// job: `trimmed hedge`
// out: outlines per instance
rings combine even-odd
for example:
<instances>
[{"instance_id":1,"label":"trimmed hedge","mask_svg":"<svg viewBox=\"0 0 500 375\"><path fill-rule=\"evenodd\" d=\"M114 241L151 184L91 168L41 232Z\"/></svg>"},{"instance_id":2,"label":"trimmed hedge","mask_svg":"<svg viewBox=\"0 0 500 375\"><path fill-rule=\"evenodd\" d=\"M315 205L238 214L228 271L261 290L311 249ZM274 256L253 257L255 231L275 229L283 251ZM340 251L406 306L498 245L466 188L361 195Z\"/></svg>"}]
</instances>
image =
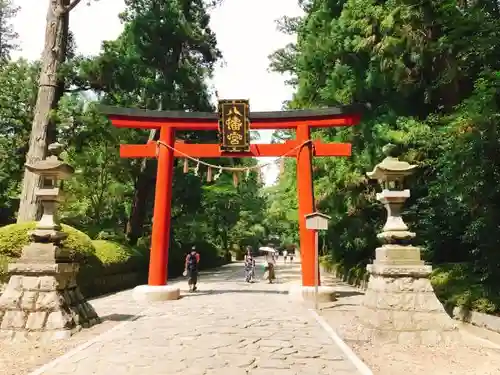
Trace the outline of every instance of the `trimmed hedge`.
<instances>
[{"instance_id":1,"label":"trimmed hedge","mask_svg":"<svg viewBox=\"0 0 500 375\"><path fill-rule=\"evenodd\" d=\"M36 222L27 222L18 224L11 224L0 228L0 282L7 282L7 266L10 260L20 257L23 247L30 243L28 232L35 229ZM63 229L69 236L61 243L71 251L69 253L72 260L86 262L95 257L95 249L89 236L82 232L72 227L62 224Z\"/></svg>"},{"instance_id":2,"label":"trimmed hedge","mask_svg":"<svg viewBox=\"0 0 500 375\"><path fill-rule=\"evenodd\" d=\"M141 253L126 245L114 241L102 240L95 240L91 242L95 248L95 257L86 264L82 266L78 275L78 283L84 295L91 297L113 292L133 287L145 281L147 272L147 261Z\"/></svg>"},{"instance_id":3,"label":"trimmed hedge","mask_svg":"<svg viewBox=\"0 0 500 375\"><path fill-rule=\"evenodd\" d=\"M63 229L69 236L61 243L69 250L70 258L74 261L80 263L80 271L78 275L78 282L84 295L91 297L132 287L144 281L147 273L147 258L140 252L128 246L113 241L101 240L92 241L86 234L72 227L62 224ZM7 268L8 263L21 255L22 248L30 242L28 232L35 228L36 222L12 224L0 228L0 284L8 281Z\"/></svg>"},{"instance_id":4,"label":"trimmed hedge","mask_svg":"<svg viewBox=\"0 0 500 375\"><path fill-rule=\"evenodd\" d=\"M30 243L30 240L28 232L34 230L36 226L36 222L28 222L24 223L7 225L0 228L0 254L6 256L13 258L18 258L21 254L22 248L26 245ZM68 237L61 243L64 247L70 250L70 256L72 260L77 261L93 256L95 253L95 249L89 236L82 232L72 227L62 224L63 231L68 233Z\"/></svg>"},{"instance_id":5,"label":"trimmed hedge","mask_svg":"<svg viewBox=\"0 0 500 375\"><path fill-rule=\"evenodd\" d=\"M78 275L78 283L85 297L91 297L126 289L146 282L149 262L149 249L150 237L140 238L136 249L117 241L118 237L112 237L102 232L95 241L84 233L72 227L63 224L63 230L68 234L68 238L62 243L70 252L71 259L80 263L80 271ZM185 256L194 244L201 256L200 269L210 269L228 263L228 259L213 244L203 241L186 244L171 243L169 252L168 277L172 278L180 276L184 269ZM11 224L0 228L0 283L8 281L6 272L8 263L21 255L22 248L30 242L28 232L35 228L36 223Z\"/></svg>"}]
</instances>

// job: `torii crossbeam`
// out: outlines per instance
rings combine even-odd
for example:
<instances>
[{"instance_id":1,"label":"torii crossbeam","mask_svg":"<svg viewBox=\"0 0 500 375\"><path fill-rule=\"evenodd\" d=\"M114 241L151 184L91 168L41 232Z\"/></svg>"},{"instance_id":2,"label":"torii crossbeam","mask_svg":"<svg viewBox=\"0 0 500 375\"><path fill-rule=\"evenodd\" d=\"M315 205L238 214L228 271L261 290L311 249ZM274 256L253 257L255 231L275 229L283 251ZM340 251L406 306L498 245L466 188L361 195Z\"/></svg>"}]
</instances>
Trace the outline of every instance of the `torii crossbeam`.
<instances>
[{"instance_id":1,"label":"torii crossbeam","mask_svg":"<svg viewBox=\"0 0 500 375\"><path fill-rule=\"evenodd\" d=\"M303 286L313 286L315 279L314 275L315 269L314 260L315 238L314 233L305 227L305 215L314 212L314 200L312 168L312 157L343 156L351 156L351 143L323 143L319 141L310 141L311 128L339 126L352 126L359 122L364 106L339 107L313 110L299 110L268 112L249 112L250 130L273 129L296 129L296 138L281 144L251 144L249 152L221 152L219 144L188 144L174 140L176 131L219 130L218 113L170 111L153 111L138 109L107 107L100 107L101 111L109 118L114 126L121 128L160 129L160 141L169 147L158 147L156 142L140 145L120 145L120 156L126 158L158 158L154 210L148 284L152 286L164 286L167 282L168 249L170 238L172 186L173 180L173 162L175 157L183 157L187 155L198 158L251 157L279 157L285 155L297 159L297 178L299 209L300 248Z\"/></svg>"}]
</instances>

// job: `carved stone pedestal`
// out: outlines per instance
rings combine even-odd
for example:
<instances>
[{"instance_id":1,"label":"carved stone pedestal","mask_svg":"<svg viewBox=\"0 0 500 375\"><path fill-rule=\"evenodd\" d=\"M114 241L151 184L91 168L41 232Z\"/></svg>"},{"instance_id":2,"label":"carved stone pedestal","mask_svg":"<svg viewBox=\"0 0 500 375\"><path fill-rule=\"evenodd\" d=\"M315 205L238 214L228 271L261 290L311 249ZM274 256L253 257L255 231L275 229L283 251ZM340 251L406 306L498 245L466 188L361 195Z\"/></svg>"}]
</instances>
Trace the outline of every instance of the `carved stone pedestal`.
<instances>
[{"instance_id":1,"label":"carved stone pedestal","mask_svg":"<svg viewBox=\"0 0 500 375\"><path fill-rule=\"evenodd\" d=\"M375 263L367 266L370 276L363 304L363 310L359 318L367 328L366 334L380 340L385 340L408 344L419 344L432 345L449 342L460 339L457 326L444 309L434 292L429 279L432 268L416 260L420 249L410 246L389 245L396 251L395 247L399 247L406 264L397 264L397 261L392 264ZM413 258L415 264L411 265L409 259ZM376 250L382 251L383 247Z\"/></svg>"},{"instance_id":2,"label":"carved stone pedestal","mask_svg":"<svg viewBox=\"0 0 500 375\"><path fill-rule=\"evenodd\" d=\"M53 243L32 243L23 249L21 258L15 263L9 265L10 280L4 292L0 298L0 337L4 339L37 339L48 340L68 338L73 333L84 327L89 327L99 322L99 318L93 308L85 299L76 284L76 277L78 270L78 264L69 262L65 257L62 249Z\"/></svg>"}]
</instances>

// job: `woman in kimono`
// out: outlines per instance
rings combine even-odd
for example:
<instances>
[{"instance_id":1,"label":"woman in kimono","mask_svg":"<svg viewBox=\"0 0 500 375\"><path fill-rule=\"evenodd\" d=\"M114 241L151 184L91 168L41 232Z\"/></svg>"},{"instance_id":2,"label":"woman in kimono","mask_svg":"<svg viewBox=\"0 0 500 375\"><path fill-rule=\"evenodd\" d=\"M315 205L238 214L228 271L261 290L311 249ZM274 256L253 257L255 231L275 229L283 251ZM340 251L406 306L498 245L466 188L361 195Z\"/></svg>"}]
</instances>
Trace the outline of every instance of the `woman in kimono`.
<instances>
[{"instance_id":1,"label":"woman in kimono","mask_svg":"<svg viewBox=\"0 0 500 375\"><path fill-rule=\"evenodd\" d=\"M244 262L245 272L245 281L250 283L251 282L252 282L255 276L255 260L252 254L252 252L251 247L247 247L247 252L245 256Z\"/></svg>"}]
</instances>

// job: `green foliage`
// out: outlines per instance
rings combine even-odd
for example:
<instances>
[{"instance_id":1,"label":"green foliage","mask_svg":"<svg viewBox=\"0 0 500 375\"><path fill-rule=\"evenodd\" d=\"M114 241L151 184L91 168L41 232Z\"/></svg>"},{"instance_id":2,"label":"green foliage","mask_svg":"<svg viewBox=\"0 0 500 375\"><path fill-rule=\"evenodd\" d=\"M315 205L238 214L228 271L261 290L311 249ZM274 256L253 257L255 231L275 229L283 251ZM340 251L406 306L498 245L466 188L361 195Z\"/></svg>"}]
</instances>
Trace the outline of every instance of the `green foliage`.
<instances>
[{"instance_id":1,"label":"green foliage","mask_svg":"<svg viewBox=\"0 0 500 375\"><path fill-rule=\"evenodd\" d=\"M500 169L498 164L500 111L499 104L500 63L496 55L500 49L500 15L496 2L460 3L453 1L435 1L415 2L347 0L343 1L314 0L302 3L306 13L301 19L283 23L285 31L297 31L297 43L283 48L271 56L271 66L275 71L291 74L295 93L288 106L292 108L312 108L359 102L371 104L372 111L364 114L361 123L351 128L331 128L313 132L313 137L328 142L350 142L354 146L351 158L327 158L314 160L315 193L318 209L331 216L330 227L319 246L329 248L330 263L355 278L374 255L377 234L386 216L374 195L378 187L366 180L365 173L382 160L381 147L389 142L399 145L403 152L401 158L419 166L417 173L406 182L413 192L406 208L405 219L416 233L426 260L435 263L467 263L467 278L450 276L446 291L456 286L460 291L443 292L443 298L451 303L467 304L482 311L496 311L494 292L500 279L500 264L498 226ZM297 226L296 207L296 177L294 163L287 163L278 185L270 191L267 223L285 242L296 241Z\"/></svg>"},{"instance_id":2,"label":"green foliage","mask_svg":"<svg viewBox=\"0 0 500 375\"><path fill-rule=\"evenodd\" d=\"M95 249L95 256L80 268L77 278L80 287L85 295L89 297L109 293L127 288L131 288L146 281L147 269L147 258L139 251L127 245L113 241L107 240L93 240L92 243Z\"/></svg>"},{"instance_id":3,"label":"green foliage","mask_svg":"<svg viewBox=\"0 0 500 375\"><path fill-rule=\"evenodd\" d=\"M98 110L100 104L156 110L214 111L208 84L215 65L221 57L214 34L210 28L208 10L219 1L191 0L176 2L159 2L151 0L126 0L125 11L120 15L124 28L116 40L106 41L97 56L79 56L71 36L65 62L57 75L63 85L60 100L52 106L51 121L57 130L57 140L66 146L62 157L77 170L75 175L63 184L66 199L60 206L60 215L64 222L85 232L85 243L90 254L78 277L87 293L92 296L113 289L112 282L102 276L115 276L118 280L120 273L146 273L149 253L157 160L121 159L118 148L119 144L141 144L159 139L159 130L115 129ZM172 278L182 273L186 244L197 243L202 256L201 268L217 266L227 258L227 250L234 246L260 246L266 235L262 222L266 202L261 193L256 173L240 174L238 187L234 186L231 174L225 172L218 181L205 182L206 168L200 168L198 177L193 172L183 173L182 163L178 159L174 166L175 175L173 188L171 245L169 249L169 274ZM0 212L0 226L14 222L19 203L18 199L36 99L39 62L3 61L0 56ZM16 229L14 237L9 231L9 241L0 239L0 247L8 249L8 257L17 255L28 239L22 230ZM179 139L196 143L217 142L217 134L213 132L176 132ZM207 160L222 166L254 166L257 160L223 160ZM72 231L66 245L71 248L80 246L72 242L75 235ZM0 51L2 38L10 35L0 32ZM93 238L97 254L89 239ZM30 223L25 231L34 226ZM99 280L93 284L88 280Z\"/></svg>"},{"instance_id":4,"label":"green foliage","mask_svg":"<svg viewBox=\"0 0 500 375\"><path fill-rule=\"evenodd\" d=\"M492 290L485 285L481 280L480 276L474 273L469 264L465 263L458 263L454 264L442 264L433 270L431 277L431 282L438 297L446 307L460 306L468 310L473 310L485 313L498 313L500 310L500 294L498 290Z\"/></svg>"},{"instance_id":5,"label":"green foliage","mask_svg":"<svg viewBox=\"0 0 500 375\"><path fill-rule=\"evenodd\" d=\"M103 240L95 240L91 242L95 248L95 254L100 261L104 265L108 265L120 263L125 263L131 260L132 256L140 256L140 253L134 250L130 247L113 241Z\"/></svg>"},{"instance_id":6,"label":"green foliage","mask_svg":"<svg viewBox=\"0 0 500 375\"><path fill-rule=\"evenodd\" d=\"M0 0L0 65L8 60L11 52L17 48L17 40L18 36L17 32L13 28L11 22L18 12L20 8L16 6L12 0Z\"/></svg>"},{"instance_id":7,"label":"green foliage","mask_svg":"<svg viewBox=\"0 0 500 375\"><path fill-rule=\"evenodd\" d=\"M36 99L36 81L38 74L38 64L33 64L23 60L0 64L0 135L0 192L0 225L4 225L13 221L18 202L18 197L20 193L19 183L23 174L23 170L33 116L33 111Z\"/></svg>"},{"instance_id":8,"label":"green foliage","mask_svg":"<svg viewBox=\"0 0 500 375\"><path fill-rule=\"evenodd\" d=\"M34 230L36 224L32 221L19 224L13 224L0 227L0 282L7 282L7 267L8 263L20 257L23 247L30 243L28 232ZM95 249L90 238L84 233L72 227L62 224L63 229L69 236L61 243L65 248L69 250L69 255L72 260L84 263L91 263L95 257Z\"/></svg>"}]
</instances>

